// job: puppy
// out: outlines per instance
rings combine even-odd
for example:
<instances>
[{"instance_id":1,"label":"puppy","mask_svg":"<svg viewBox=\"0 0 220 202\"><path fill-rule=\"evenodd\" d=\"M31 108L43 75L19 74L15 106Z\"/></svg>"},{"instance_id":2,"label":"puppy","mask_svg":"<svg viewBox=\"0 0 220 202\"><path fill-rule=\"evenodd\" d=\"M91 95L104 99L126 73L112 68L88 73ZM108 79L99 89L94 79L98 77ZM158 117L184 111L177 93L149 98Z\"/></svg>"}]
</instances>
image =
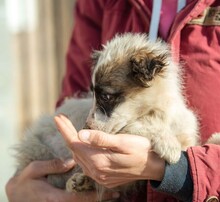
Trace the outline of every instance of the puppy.
<instances>
[{"instance_id":1,"label":"puppy","mask_svg":"<svg viewBox=\"0 0 220 202\"><path fill-rule=\"evenodd\" d=\"M185 150L189 146L196 145L198 141L198 126L196 116L187 106L182 94L181 68L172 58L169 46L160 40L152 43L145 34L134 34L128 33L123 35L118 35L106 44L101 51L95 51L92 56L93 62L93 70L91 90L93 91L93 99L73 100L67 101L55 114L63 113L67 116L78 130L82 128L85 122L88 128L101 130L112 134L123 133L141 135L151 140L152 148L160 157L165 159L169 163L175 163L180 159L181 150ZM63 160L71 158L72 154L66 146L53 121L53 116L43 118L30 130L27 133L22 141L17 147L18 172L22 171L32 160L46 160L55 158L59 158ZM69 191L83 191L94 189L96 183L87 177L83 175L80 168L77 167L72 170L62 175L48 175L48 182L59 188L65 188ZM125 186L118 189L127 191L132 186ZM99 191L104 189L99 187Z\"/></svg>"},{"instance_id":2,"label":"puppy","mask_svg":"<svg viewBox=\"0 0 220 202\"><path fill-rule=\"evenodd\" d=\"M181 151L192 145L196 145L198 141L198 126L195 114L189 109L188 109L182 94L182 82L180 76L180 71L181 67L173 61L168 45L159 40L154 43L149 40L145 34L128 34L117 36L103 47L103 51L97 51L93 54L94 64L94 69L92 79L93 105L86 123L89 128L96 129L115 134L120 133L124 133L140 135L148 138L151 142L153 150L161 157L169 163L175 163L179 160Z\"/></svg>"}]
</instances>

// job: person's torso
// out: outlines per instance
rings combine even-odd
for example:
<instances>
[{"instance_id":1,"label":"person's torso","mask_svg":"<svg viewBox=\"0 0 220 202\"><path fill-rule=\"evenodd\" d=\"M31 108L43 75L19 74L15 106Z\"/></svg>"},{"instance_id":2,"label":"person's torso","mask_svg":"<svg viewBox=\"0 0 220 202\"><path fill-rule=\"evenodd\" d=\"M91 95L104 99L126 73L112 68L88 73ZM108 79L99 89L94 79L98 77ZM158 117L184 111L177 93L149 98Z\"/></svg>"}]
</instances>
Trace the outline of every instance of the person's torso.
<instances>
[{"instance_id":1,"label":"person's torso","mask_svg":"<svg viewBox=\"0 0 220 202\"><path fill-rule=\"evenodd\" d=\"M192 0L181 12L177 14L172 25L167 35L166 41L171 44L174 57L183 64L183 79L185 87L184 92L188 105L197 113L200 124L200 131L203 144L210 135L216 132L220 132L220 1L208 0ZM104 16L102 24L102 43L105 43L113 37L115 33L134 32L141 32L148 33L149 31L151 8L142 0L114 0L107 3L103 14ZM179 201L163 194L159 194L155 192L148 185L147 201L170 202Z\"/></svg>"},{"instance_id":2,"label":"person's torso","mask_svg":"<svg viewBox=\"0 0 220 202\"><path fill-rule=\"evenodd\" d=\"M220 2L213 3L213 0L206 1L202 0L197 1L193 0L179 13L176 16L168 34L166 41L171 44L174 57L183 64L183 74L185 86L185 94L189 105L198 115L200 123L200 130L202 137L202 142L205 142L210 135L215 132L220 132L220 88L220 55ZM150 22L151 9L148 4L142 0L113 0L106 3L103 15L104 15L102 25L102 43L105 43L113 37L115 33L134 32L141 32L148 33Z\"/></svg>"}]
</instances>

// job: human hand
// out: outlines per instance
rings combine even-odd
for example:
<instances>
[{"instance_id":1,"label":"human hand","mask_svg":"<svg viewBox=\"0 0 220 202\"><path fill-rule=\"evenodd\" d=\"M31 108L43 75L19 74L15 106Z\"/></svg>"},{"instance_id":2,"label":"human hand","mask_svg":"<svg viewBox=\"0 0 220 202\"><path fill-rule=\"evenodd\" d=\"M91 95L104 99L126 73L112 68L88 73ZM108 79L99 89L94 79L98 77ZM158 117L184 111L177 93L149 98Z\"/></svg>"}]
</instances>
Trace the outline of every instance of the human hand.
<instances>
[{"instance_id":1,"label":"human hand","mask_svg":"<svg viewBox=\"0 0 220 202\"><path fill-rule=\"evenodd\" d=\"M165 165L165 161L158 157L150 148L150 143L148 139L140 136L123 134L113 135L107 134L103 132L94 130L80 130L78 136L75 129L69 120L61 115L54 118L59 129L70 148L73 150L74 158L82 168L85 174L89 176L99 183L108 188L116 187L133 181L146 179L151 180L162 180L164 173Z\"/></svg>"},{"instance_id":2,"label":"human hand","mask_svg":"<svg viewBox=\"0 0 220 202\"><path fill-rule=\"evenodd\" d=\"M6 186L6 192L9 202L44 202L48 201L55 202L85 202L90 201L88 202L93 202L97 201L96 192L86 192L86 194L82 193L69 193L63 190L55 188L47 183L45 176L49 174L62 173L66 172L76 164L73 160L65 162L57 159L46 161L36 161L32 162L18 175L10 179ZM111 199L118 196L114 193L106 193L103 198L106 199Z\"/></svg>"}]
</instances>

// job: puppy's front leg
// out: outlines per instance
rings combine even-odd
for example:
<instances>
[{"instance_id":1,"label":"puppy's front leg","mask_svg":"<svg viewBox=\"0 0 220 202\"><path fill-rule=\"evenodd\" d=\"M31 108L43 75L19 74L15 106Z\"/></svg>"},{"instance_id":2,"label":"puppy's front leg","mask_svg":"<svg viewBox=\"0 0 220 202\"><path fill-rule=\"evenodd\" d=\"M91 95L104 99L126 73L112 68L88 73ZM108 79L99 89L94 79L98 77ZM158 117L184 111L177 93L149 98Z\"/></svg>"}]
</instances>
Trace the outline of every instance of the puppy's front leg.
<instances>
[{"instance_id":1,"label":"puppy's front leg","mask_svg":"<svg viewBox=\"0 0 220 202\"><path fill-rule=\"evenodd\" d=\"M82 173L76 173L70 177L66 183L66 190L69 192L81 192L86 191L95 190L95 182L93 180Z\"/></svg>"},{"instance_id":2,"label":"puppy's front leg","mask_svg":"<svg viewBox=\"0 0 220 202\"><path fill-rule=\"evenodd\" d=\"M151 139L152 145L153 150L162 158L163 158L170 164L176 163L179 159L181 154L181 147L180 143L177 139L176 136L163 133L166 131L163 131L162 134L154 134Z\"/></svg>"},{"instance_id":3,"label":"puppy's front leg","mask_svg":"<svg viewBox=\"0 0 220 202\"><path fill-rule=\"evenodd\" d=\"M143 120L140 119L137 121L133 123L128 125L124 128L123 127L123 132L129 134L134 134L138 135L143 136L151 140L152 148L160 157L165 159L168 163L175 163L179 160L181 153L181 145L174 133L171 130L168 123L165 123L158 119L146 119L146 116Z\"/></svg>"}]
</instances>

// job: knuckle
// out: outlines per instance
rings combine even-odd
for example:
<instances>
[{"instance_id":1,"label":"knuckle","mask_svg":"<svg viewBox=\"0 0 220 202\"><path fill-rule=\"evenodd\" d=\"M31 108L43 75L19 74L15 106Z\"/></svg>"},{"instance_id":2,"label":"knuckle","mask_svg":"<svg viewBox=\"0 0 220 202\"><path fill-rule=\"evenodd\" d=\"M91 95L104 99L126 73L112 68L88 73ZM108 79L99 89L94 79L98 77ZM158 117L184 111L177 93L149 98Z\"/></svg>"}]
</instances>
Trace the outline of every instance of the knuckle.
<instances>
[{"instance_id":1,"label":"knuckle","mask_svg":"<svg viewBox=\"0 0 220 202\"><path fill-rule=\"evenodd\" d=\"M102 164L101 166L98 162L95 166L96 172L100 173L101 172L103 167L102 168Z\"/></svg>"},{"instance_id":2,"label":"knuckle","mask_svg":"<svg viewBox=\"0 0 220 202\"><path fill-rule=\"evenodd\" d=\"M97 133L97 134L93 136L92 141L91 139L92 143L93 143L99 146L105 146L105 144L107 141L107 136L103 133Z\"/></svg>"},{"instance_id":3,"label":"knuckle","mask_svg":"<svg viewBox=\"0 0 220 202\"><path fill-rule=\"evenodd\" d=\"M105 185L106 185L107 178L105 174L100 174L96 173L96 179L100 184Z\"/></svg>"},{"instance_id":4,"label":"knuckle","mask_svg":"<svg viewBox=\"0 0 220 202\"><path fill-rule=\"evenodd\" d=\"M99 176L100 180L104 183L106 182L106 175L103 174Z\"/></svg>"},{"instance_id":5,"label":"knuckle","mask_svg":"<svg viewBox=\"0 0 220 202\"><path fill-rule=\"evenodd\" d=\"M101 159L96 159L94 162L95 170L96 168L97 172L101 173L102 172L108 167L108 163L105 158L99 158Z\"/></svg>"}]
</instances>

